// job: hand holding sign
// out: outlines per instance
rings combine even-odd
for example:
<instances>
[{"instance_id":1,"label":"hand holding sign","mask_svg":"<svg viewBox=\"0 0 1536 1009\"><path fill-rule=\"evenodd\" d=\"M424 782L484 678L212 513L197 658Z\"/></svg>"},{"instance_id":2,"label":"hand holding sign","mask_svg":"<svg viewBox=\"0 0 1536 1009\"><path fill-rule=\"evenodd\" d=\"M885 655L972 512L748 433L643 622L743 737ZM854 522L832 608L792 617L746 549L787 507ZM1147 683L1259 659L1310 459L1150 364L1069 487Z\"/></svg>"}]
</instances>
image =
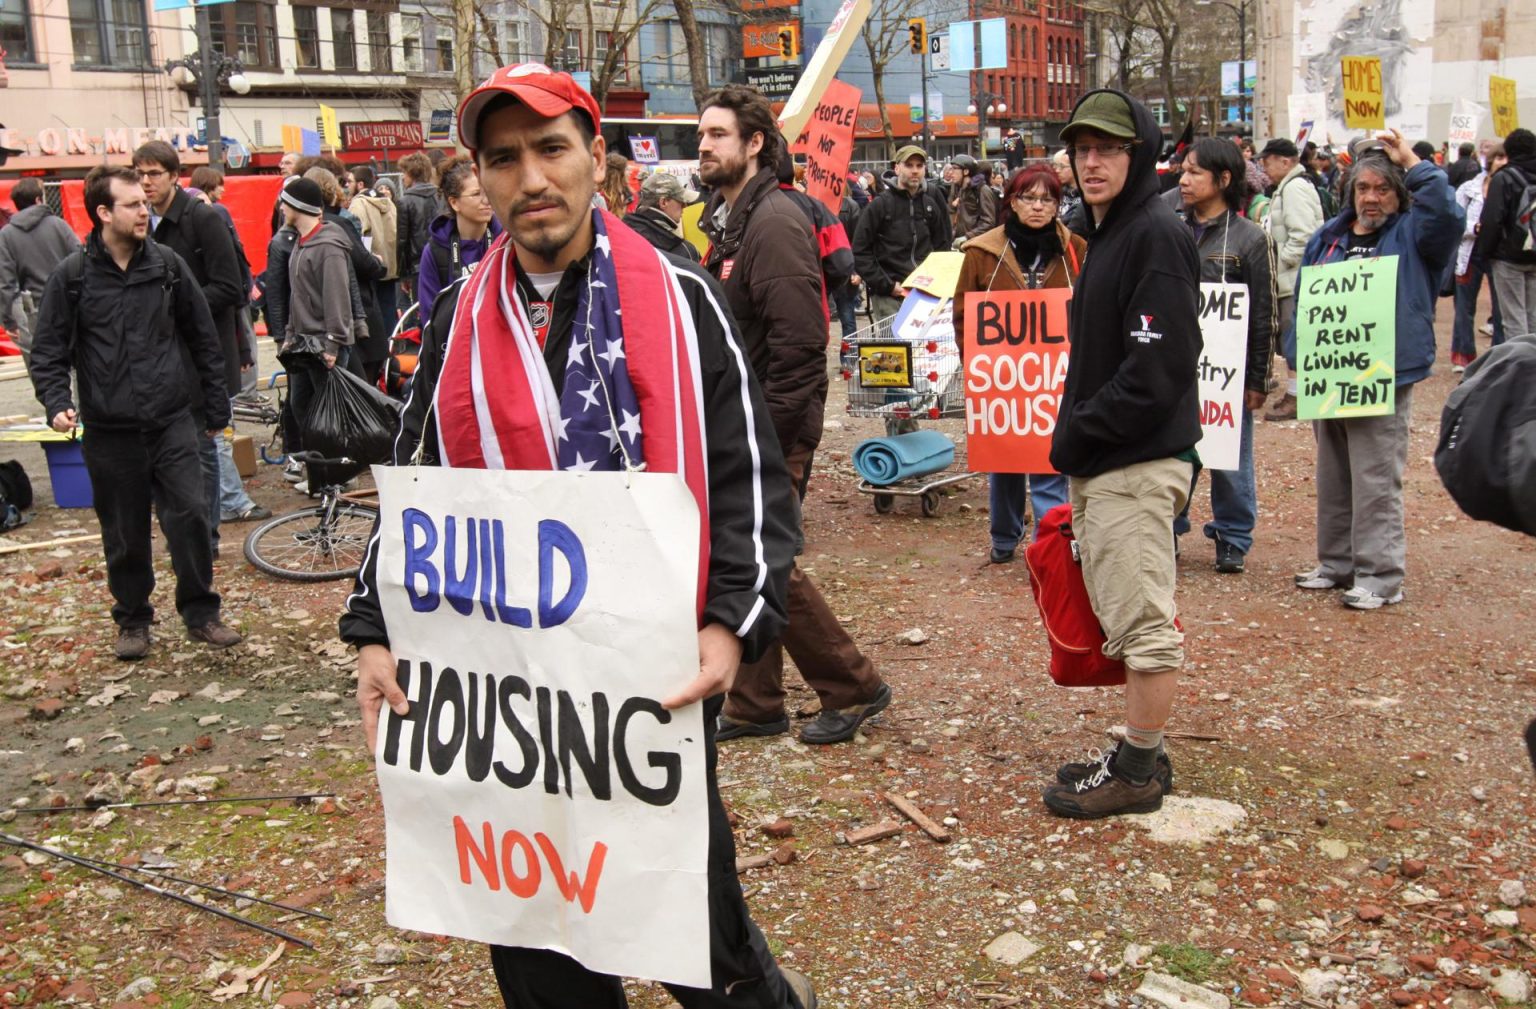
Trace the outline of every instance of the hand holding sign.
<instances>
[{"instance_id":1,"label":"hand holding sign","mask_svg":"<svg viewBox=\"0 0 1536 1009\"><path fill-rule=\"evenodd\" d=\"M741 661L742 648L740 638L720 624L709 624L698 633L700 659L698 676L679 692L663 700L661 705L670 711L731 690Z\"/></svg>"},{"instance_id":2,"label":"hand holding sign","mask_svg":"<svg viewBox=\"0 0 1536 1009\"><path fill-rule=\"evenodd\" d=\"M406 717L409 713L410 706L397 681L397 669L394 657L387 646L373 644L360 647L358 657L358 678L356 695L369 752L376 752L377 729L382 706L386 703L397 716Z\"/></svg>"}]
</instances>

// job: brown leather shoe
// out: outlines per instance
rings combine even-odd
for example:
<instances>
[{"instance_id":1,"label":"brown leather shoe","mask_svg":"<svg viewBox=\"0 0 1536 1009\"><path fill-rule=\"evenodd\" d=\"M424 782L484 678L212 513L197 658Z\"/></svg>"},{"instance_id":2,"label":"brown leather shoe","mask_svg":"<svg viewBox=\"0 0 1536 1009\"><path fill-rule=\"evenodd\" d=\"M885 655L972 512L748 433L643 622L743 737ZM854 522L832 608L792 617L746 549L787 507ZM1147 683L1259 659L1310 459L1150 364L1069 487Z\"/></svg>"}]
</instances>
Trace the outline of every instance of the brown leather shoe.
<instances>
[{"instance_id":1,"label":"brown leather shoe","mask_svg":"<svg viewBox=\"0 0 1536 1009\"><path fill-rule=\"evenodd\" d=\"M202 642L219 649L229 648L240 643L243 639L239 633L226 625L217 617L200 626L187 628L189 639Z\"/></svg>"},{"instance_id":2,"label":"brown leather shoe","mask_svg":"<svg viewBox=\"0 0 1536 1009\"><path fill-rule=\"evenodd\" d=\"M151 645L151 637L149 627L139 627L123 628L119 630L115 646L115 657L121 661L135 661L143 659L147 655Z\"/></svg>"},{"instance_id":3,"label":"brown leather shoe","mask_svg":"<svg viewBox=\"0 0 1536 1009\"><path fill-rule=\"evenodd\" d=\"M1267 422L1292 421L1297 419L1297 404L1296 397L1288 393L1278 400L1273 407L1265 414L1263 419Z\"/></svg>"},{"instance_id":4,"label":"brown leather shoe","mask_svg":"<svg viewBox=\"0 0 1536 1009\"><path fill-rule=\"evenodd\" d=\"M1051 812L1059 816L1076 819L1096 819L1125 814L1154 812L1162 807L1163 788L1155 774L1142 784L1135 784L1124 778L1105 765L1089 776L1069 784L1051 784L1043 794L1044 803Z\"/></svg>"}]
</instances>

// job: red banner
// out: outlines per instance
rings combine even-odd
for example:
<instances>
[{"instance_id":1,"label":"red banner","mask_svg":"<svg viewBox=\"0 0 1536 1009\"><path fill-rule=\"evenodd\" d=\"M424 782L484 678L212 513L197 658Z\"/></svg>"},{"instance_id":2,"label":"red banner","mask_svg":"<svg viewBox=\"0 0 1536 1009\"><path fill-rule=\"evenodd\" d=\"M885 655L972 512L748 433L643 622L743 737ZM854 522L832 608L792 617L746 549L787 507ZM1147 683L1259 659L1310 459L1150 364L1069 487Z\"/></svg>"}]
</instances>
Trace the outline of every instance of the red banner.
<instances>
[{"instance_id":1,"label":"red banner","mask_svg":"<svg viewBox=\"0 0 1536 1009\"><path fill-rule=\"evenodd\" d=\"M1069 350L1067 319L1071 290L1065 287L1027 291L972 292L965 294L964 360L968 462L972 470L995 473L1052 473L1049 453L1067 373Z\"/></svg>"},{"instance_id":2,"label":"red banner","mask_svg":"<svg viewBox=\"0 0 1536 1009\"><path fill-rule=\"evenodd\" d=\"M860 88L834 78L828 85L813 113L805 131L795 142L792 152L806 155L805 184L807 193L827 206L835 216L840 213L854 142L854 131L861 94Z\"/></svg>"}]
</instances>

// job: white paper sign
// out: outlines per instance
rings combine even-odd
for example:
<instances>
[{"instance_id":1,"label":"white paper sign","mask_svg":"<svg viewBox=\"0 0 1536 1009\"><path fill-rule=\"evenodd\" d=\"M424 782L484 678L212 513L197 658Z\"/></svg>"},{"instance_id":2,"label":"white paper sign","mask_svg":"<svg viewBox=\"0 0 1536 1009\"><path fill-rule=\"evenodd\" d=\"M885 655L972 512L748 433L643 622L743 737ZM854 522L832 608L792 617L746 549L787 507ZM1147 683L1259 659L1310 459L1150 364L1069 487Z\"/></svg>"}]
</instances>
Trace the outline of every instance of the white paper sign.
<instances>
[{"instance_id":1,"label":"white paper sign","mask_svg":"<svg viewBox=\"0 0 1536 1009\"><path fill-rule=\"evenodd\" d=\"M1317 134L1323 132L1327 114L1326 95L1322 93L1298 93L1287 96L1287 106L1290 125L1290 133L1299 148L1304 146L1307 141L1324 142Z\"/></svg>"},{"instance_id":2,"label":"white paper sign","mask_svg":"<svg viewBox=\"0 0 1536 1009\"><path fill-rule=\"evenodd\" d=\"M1450 118L1447 134L1451 157L1456 158L1460 143L1475 143L1478 138L1478 131L1486 111L1480 104L1465 98L1456 98Z\"/></svg>"},{"instance_id":3,"label":"white paper sign","mask_svg":"<svg viewBox=\"0 0 1536 1009\"><path fill-rule=\"evenodd\" d=\"M707 872L707 791L702 704L666 713L657 701L697 676L698 512L681 479L666 474L572 473L378 467L373 471L380 491L379 599L412 713L405 720L383 710L376 766L387 820L386 916L393 926L496 944L563 951L593 970L707 988L710 984Z\"/></svg>"},{"instance_id":4,"label":"white paper sign","mask_svg":"<svg viewBox=\"0 0 1536 1009\"><path fill-rule=\"evenodd\" d=\"M1203 436L1196 449L1205 468L1217 470L1238 470L1240 459L1244 384L1249 319L1251 308L1246 284L1201 282L1199 299L1201 330L1204 344L1199 367L1199 390Z\"/></svg>"}]
</instances>

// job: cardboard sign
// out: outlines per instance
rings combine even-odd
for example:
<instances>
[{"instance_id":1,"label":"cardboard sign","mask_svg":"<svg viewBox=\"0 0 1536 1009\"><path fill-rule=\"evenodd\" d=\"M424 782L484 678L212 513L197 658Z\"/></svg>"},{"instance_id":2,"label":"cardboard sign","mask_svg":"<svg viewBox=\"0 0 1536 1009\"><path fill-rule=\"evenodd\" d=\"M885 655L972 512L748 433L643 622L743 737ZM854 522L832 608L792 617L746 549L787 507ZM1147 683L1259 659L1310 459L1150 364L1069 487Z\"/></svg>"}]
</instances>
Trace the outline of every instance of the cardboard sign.
<instances>
[{"instance_id":1,"label":"cardboard sign","mask_svg":"<svg viewBox=\"0 0 1536 1009\"><path fill-rule=\"evenodd\" d=\"M1380 57L1346 56L1342 57L1342 73L1346 126L1351 129L1385 129L1385 107Z\"/></svg>"},{"instance_id":2,"label":"cardboard sign","mask_svg":"<svg viewBox=\"0 0 1536 1009\"><path fill-rule=\"evenodd\" d=\"M702 705L666 712L658 701L697 675L698 508L676 475L376 468L374 472L380 493L379 600L412 714L403 719L384 708L376 757L386 825L386 917L393 926L487 943L558 950L596 971L708 988L711 983L707 870L707 789Z\"/></svg>"},{"instance_id":3,"label":"cardboard sign","mask_svg":"<svg viewBox=\"0 0 1536 1009\"><path fill-rule=\"evenodd\" d=\"M828 85L812 116L805 132L799 137L791 150L806 157L805 185L807 194L824 204L835 215L840 214L847 185L847 177L854 144L854 134L861 93L859 87L834 79Z\"/></svg>"},{"instance_id":4,"label":"cardboard sign","mask_svg":"<svg viewBox=\"0 0 1536 1009\"><path fill-rule=\"evenodd\" d=\"M1203 345L1199 368L1200 411L1203 436L1197 447L1201 462L1208 468L1216 470L1238 470L1240 461L1243 401L1248 332L1251 309L1247 284L1201 282L1199 294L1199 316Z\"/></svg>"},{"instance_id":5,"label":"cardboard sign","mask_svg":"<svg viewBox=\"0 0 1536 1009\"><path fill-rule=\"evenodd\" d=\"M1518 109L1515 80L1497 76L1490 76L1489 81L1490 100L1495 132L1499 137L1504 137L1519 127Z\"/></svg>"},{"instance_id":6,"label":"cardboard sign","mask_svg":"<svg viewBox=\"0 0 1536 1009\"><path fill-rule=\"evenodd\" d=\"M964 372L968 466L976 471L994 473L1052 473L1049 453L1067 373L1070 346L1067 337L1068 304L1072 293L1067 287L1033 290L965 293Z\"/></svg>"},{"instance_id":7,"label":"cardboard sign","mask_svg":"<svg viewBox=\"0 0 1536 1009\"><path fill-rule=\"evenodd\" d=\"M844 0L811 58L805 65L800 80L779 115L780 130L786 136L799 136L805 129L823 93L834 78L849 50L860 37L860 31L870 12L871 0Z\"/></svg>"},{"instance_id":8,"label":"cardboard sign","mask_svg":"<svg viewBox=\"0 0 1536 1009\"><path fill-rule=\"evenodd\" d=\"M909 290L920 290L941 298L953 297L964 261L964 253L956 251L939 251L930 253L902 282L902 286Z\"/></svg>"},{"instance_id":9,"label":"cardboard sign","mask_svg":"<svg viewBox=\"0 0 1536 1009\"><path fill-rule=\"evenodd\" d=\"M1397 255L1303 267L1298 278L1295 326L1298 381L1298 420L1314 420L1391 415L1395 410L1395 350Z\"/></svg>"}]
</instances>

